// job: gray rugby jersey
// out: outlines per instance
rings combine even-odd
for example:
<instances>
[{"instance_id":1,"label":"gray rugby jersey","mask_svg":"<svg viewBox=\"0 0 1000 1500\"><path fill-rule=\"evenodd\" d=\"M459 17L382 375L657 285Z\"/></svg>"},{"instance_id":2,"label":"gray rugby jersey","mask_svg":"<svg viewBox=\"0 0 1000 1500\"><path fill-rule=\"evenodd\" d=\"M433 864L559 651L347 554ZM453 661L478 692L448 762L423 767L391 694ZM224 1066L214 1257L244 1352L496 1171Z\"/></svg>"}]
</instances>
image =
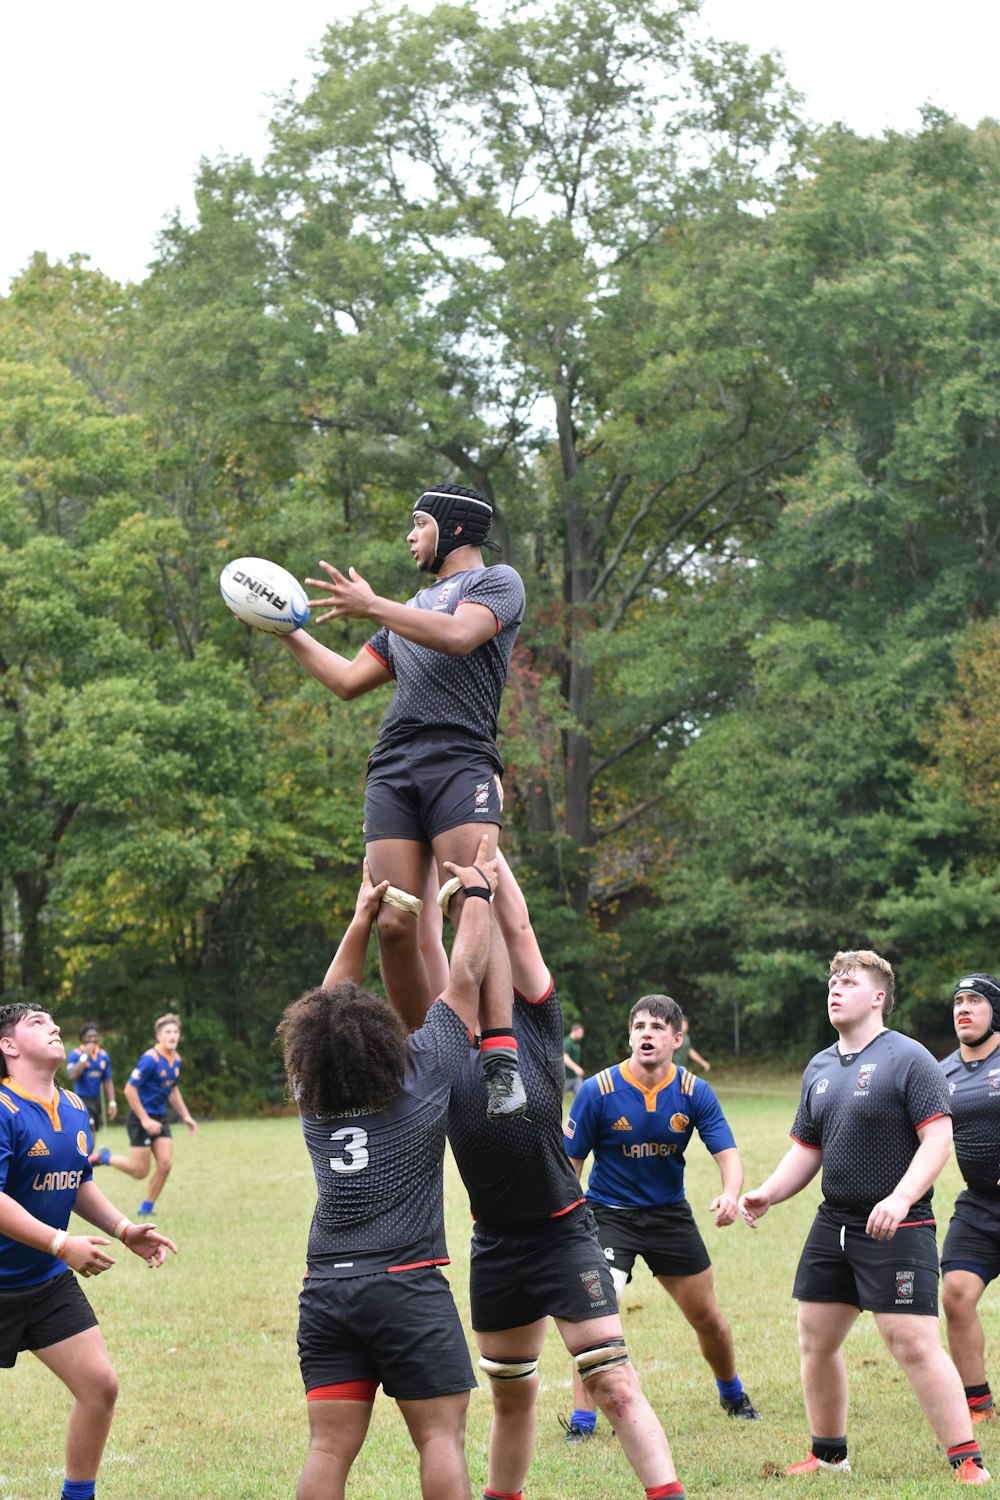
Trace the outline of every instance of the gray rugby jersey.
<instances>
[{"instance_id":1,"label":"gray rugby jersey","mask_svg":"<svg viewBox=\"0 0 1000 1500\"><path fill-rule=\"evenodd\" d=\"M964 1062L958 1049L940 1064L949 1088L953 1118L955 1151L957 1161L968 1188L979 1195L1000 1203L1000 1048L980 1062Z\"/></svg>"},{"instance_id":2,"label":"gray rugby jersey","mask_svg":"<svg viewBox=\"0 0 1000 1500\"><path fill-rule=\"evenodd\" d=\"M439 580L407 601L408 608L453 614L464 601L489 608L497 620L497 633L466 656L451 655L414 643L382 626L367 642L367 649L393 673L397 685L370 758L375 765L383 751L431 730L483 742L496 760L498 771L504 769L495 748L499 708L513 649L525 609L525 591L519 575L505 564L470 570Z\"/></svg>"},{"instance_id":3,"label":"gray rugby jersey","mask_svg":"<svg viewBox=\"0 0 1000 1500\"><path fill-rule=\"evenodd\" d=\"M836 1044L812 1057L803 1074L801 1099L790 1135L804 1145L822 1149L822 1189L825 1202L848 1221L866 1222L873 1206L894 1191L919 1147L917 1129L935 1118L951 1114L947 1086L939 1064L919 1042L886 1029L857 1053L840 1054ZM920 1201L912 1205L906 1222L932 1221L931 1189Z\"/></svg>"},{"instance_id":4,"label":"gray rugby jersey","mask_svg":"<svg viewBox=\"0 0 1000 1500\"><path fill-rule=\"evenodd\" d=\"M409 1266L448 1262L443 1219L443 1160L448 1102L452 1084L468 1057L469 1031L454 1011L440 1000L431 1007L425 1025L407 1038L405 1070L399 1097L389 1110L376 1114L359 1111L328 1117L302 1115L302 1127L315 1175L318 1198L309 1234L307 1260L310 1278L348 1277L402 1269Z\"/></svg>"}]
</instances>

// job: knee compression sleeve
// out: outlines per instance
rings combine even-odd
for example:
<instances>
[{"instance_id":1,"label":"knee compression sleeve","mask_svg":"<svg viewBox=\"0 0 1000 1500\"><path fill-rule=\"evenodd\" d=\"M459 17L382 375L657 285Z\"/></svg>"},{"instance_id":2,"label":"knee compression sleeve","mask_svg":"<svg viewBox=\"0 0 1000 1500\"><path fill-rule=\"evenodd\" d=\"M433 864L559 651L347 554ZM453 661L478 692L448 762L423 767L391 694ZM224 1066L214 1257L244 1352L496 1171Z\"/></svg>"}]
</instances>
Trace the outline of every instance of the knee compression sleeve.
<instances>
[{"instance_id":1,"label":"knee compression sleeve","mask_svg":"<svg viewBox=\"0 0 1000 1500\"><path fill-rule=\"evenodd\" d=\"M610 1369L628 1363L629 1359L624 1337L616 1337L583 1349L573 1354L574 1362L581 1379L585 1382Z\"/></svg>"}]
</instances>

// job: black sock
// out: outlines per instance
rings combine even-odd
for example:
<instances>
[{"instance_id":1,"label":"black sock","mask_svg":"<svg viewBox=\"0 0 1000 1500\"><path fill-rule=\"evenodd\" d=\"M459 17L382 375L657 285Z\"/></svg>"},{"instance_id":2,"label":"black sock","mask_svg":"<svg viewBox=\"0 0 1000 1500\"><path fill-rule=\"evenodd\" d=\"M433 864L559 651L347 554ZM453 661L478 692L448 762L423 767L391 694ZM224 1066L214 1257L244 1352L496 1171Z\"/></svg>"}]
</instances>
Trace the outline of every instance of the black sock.
<instances>
[{"instance_id":1,"label":"black sock","mask_svg":"<svg viewBox=\"0 0 1000 1500\"><path fill-rule=\"evenodd\" d=\"M847 1459L848 1449L846 1434L842 1437L828 1438L812 1436L811 1441L811 1450L815 1457L823 1462L835 1464Z\"/></svg>"}]
</instances>

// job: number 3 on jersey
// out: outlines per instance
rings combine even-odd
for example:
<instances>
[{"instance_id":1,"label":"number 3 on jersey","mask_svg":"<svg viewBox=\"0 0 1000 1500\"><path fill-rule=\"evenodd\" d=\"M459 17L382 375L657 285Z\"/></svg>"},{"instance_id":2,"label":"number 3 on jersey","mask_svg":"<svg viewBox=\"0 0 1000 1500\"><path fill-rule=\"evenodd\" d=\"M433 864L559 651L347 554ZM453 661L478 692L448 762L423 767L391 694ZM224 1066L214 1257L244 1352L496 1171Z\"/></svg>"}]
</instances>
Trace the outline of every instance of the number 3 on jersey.
<instances>
[{"instance_id":1,"label":"number 3 on jersey","mask_svg":"<svg viewBox=\"0 0 1000 1500\"><path fill-rule=\"evenodd\" d=\"M331 1171L343 1173L353 1173L364 1169L369 1164L368 1135L365 1130L355 1127L345 1127L331 1135L331 1146L340 1150L342 1154L338 1156L331 1156L329 1160Z\"/></svg>"}]
</instances>

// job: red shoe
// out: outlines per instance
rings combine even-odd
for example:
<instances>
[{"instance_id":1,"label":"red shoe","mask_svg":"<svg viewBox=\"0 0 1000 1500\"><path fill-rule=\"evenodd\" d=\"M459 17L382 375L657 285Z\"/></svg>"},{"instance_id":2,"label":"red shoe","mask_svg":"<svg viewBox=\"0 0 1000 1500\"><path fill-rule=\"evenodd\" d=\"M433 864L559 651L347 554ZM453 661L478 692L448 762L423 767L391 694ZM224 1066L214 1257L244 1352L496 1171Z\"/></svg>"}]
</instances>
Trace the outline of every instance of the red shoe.
<instances>
[{"instance_id":1,"label":"red shoe","mask_svg":"<svg viewBox=\"0 0 1000 1500\"><path fill-rule=\"evenodd\" d=\"M990 1423L997 1421L997 1415L995 1407L992 1403L988 1405L976 1408L970 1407L970 1417L973 1424Z\"/></svg>"},{"instance_id":2,"label":"red shoe","mask_svg":"<svg viewBox=\"0 0 1000 1500\"><path fill-rule=\"evenodd\" d=\"M959 1466L954 1469L954 1476L957 1484L980 1485L990 1482L991 1476L989 1472L972 1458L967 1458Z\"/></svg>"},{"instance_id":3,"label":"red shoe","mask_svg":"<svg viewBox=\"0 0 1000 1500\"><path fill-rule=\"evenodd\" d=\"M822 1470L838 1471L845 1473L851 1473L851 1465L846 1458L837 1462L830 1462L821 1460L811 1453L807 1459L801 1462L788 1466L785 1471L786 1475L791 1476L810 1474Z\"/></svg>"}]
</instances>

